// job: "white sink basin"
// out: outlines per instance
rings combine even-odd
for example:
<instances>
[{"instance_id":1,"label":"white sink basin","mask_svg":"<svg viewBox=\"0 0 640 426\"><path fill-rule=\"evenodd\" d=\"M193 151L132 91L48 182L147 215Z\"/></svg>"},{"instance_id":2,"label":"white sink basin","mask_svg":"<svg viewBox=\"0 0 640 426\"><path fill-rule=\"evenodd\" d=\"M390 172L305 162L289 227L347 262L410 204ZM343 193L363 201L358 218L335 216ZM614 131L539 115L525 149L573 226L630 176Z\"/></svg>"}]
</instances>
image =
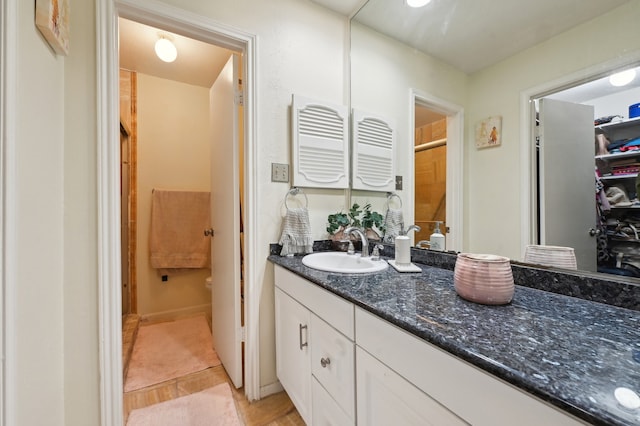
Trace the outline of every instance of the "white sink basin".
<instances>
[{"instance_id":1,"label":"white sink basin","mask_svg":"<svg viewBox=\"0 0 640 426\"><path fill-rule=\"evenodd\" d=\"M373 261L371 258L362 258L360 254L349 255L344 252L319 252L304 256L302 259L303 264L311 268L323 271L343 273L369 273L382 271L388 268L388 263L384 260Z\"/></svg>"}]
</instances>

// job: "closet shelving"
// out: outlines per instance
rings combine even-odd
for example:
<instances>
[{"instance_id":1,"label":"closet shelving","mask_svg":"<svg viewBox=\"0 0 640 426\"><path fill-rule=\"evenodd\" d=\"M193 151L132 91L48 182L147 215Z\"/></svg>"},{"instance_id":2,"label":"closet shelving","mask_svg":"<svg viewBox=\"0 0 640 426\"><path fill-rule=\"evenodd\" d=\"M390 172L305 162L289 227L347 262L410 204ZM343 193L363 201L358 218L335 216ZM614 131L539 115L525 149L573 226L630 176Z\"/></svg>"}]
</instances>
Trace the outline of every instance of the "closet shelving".
<instances>
[{"instance_id":1,"label":"closet shelving","mask_svg":"<svg viewBox=\"0 0 640 426\"><path fill-rule=\"evenodd\" d=\"M595 156L595 163L601 181L606 188L614 186L624 189L630 201L618 205L612 204L610 211L604 213L608 250L613 259L601 266L629 269L634 271L633 277L640 272L640 217L640 203L633 202L636 197L636 181L640 164L640 149L627 151ZM595 127L596 134L601 133L612 143L625 140L632 140L640 137L640 117L616 123L603 124Z\"/></svg>"},{"instance_id":2,"label":"closet shelving","mask_svg":"<svg viewBox=\"0 0 640 426\"><path fill-rule=\"evenodd\" d=\"M596 166L598 169L601 181L607 186L616 185L623 185L631 199L636 192L635 185L636 179L640 165L640 149L634 150L595 156ZM635 139L640 137L640 117L616 123L609 123L596 126L596 131L602 132L610 142ZM614 207L612 208L621 209L638 208L639 206Z\"/></svg>"}]
</instances>

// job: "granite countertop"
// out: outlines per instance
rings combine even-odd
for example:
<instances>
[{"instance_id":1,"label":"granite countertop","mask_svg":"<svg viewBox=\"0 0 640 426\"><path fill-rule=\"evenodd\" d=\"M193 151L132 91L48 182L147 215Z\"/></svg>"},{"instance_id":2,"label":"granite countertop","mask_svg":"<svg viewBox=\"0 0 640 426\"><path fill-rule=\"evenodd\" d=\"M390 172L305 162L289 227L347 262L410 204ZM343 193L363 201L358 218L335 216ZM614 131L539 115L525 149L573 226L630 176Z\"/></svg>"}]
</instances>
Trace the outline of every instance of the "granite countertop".
<instances>
[{"instance_id":1,"label":"granite countertop","mask_svg":"<svg viewBox=\"0 0 640 426\"><path fill-rule=\"evenodd\" d=\"M464 360L592 424L607 425L640 425L640 410L627 411L618 404L614 396L614 389L625 386L640 394L640 312L517 285L512 303L501 306L487 306L466 301L458 296L453 287L453 271L419 264L422 273L400 273L391 267L376 274L340 274L318 271L302 265L301 257L282 257L271 254L270 261L291 271Z\"/></svg>"}]
</instances>

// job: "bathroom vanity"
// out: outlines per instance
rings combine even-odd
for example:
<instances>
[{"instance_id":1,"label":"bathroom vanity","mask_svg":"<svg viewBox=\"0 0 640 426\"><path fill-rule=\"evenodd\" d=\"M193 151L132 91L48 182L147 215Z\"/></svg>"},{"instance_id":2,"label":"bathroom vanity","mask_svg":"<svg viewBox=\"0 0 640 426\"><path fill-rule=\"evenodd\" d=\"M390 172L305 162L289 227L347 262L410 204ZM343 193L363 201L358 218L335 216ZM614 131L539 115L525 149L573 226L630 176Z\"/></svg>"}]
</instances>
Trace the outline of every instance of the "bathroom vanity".
<instances>
[{"instance_id":1,"label":"bathroom vanity","mask_svg":"<svg viewBox=\"0 0 640 426\"><path fill-rule=\"evenodd\" d=\"M282 257L273 255L268 258L275 266L277 375L307 424L329 424L540 425L566 425L585 424L628 425L640 423L640 410L625 410L614 397L615 388L630 388L638 393L640 384L640 312L517 285L513 301L505 306L487 306L465 301L454 292L452 270L422 265L420 273L400 273L392 268L372 274L344 274L318 271L304 266L300 257Z\"/></svg>"}]
</instances>

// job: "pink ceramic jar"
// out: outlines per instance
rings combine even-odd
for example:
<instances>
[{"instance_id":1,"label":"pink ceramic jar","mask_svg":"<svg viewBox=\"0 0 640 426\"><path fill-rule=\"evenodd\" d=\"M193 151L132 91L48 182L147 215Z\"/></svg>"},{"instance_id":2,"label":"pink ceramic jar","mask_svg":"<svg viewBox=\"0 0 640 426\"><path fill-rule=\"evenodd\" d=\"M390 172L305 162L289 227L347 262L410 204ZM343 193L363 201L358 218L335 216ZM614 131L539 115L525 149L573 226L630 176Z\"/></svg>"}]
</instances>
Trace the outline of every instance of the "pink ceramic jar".
<instances>
[{"instance_id":1,"label":"pink ceramic jar","mask_svg":"<svg viewBox=\"0 0 640 426\"><path fill-rule=\"evenodd\" d=\"M512 300L514 292L514 283L510 260L506 257L484 254L459 253L457 258L454 270L454 286L457 293L464 299L482 304L495 305L507 304Z\"/></svg>"}]
</instances>

